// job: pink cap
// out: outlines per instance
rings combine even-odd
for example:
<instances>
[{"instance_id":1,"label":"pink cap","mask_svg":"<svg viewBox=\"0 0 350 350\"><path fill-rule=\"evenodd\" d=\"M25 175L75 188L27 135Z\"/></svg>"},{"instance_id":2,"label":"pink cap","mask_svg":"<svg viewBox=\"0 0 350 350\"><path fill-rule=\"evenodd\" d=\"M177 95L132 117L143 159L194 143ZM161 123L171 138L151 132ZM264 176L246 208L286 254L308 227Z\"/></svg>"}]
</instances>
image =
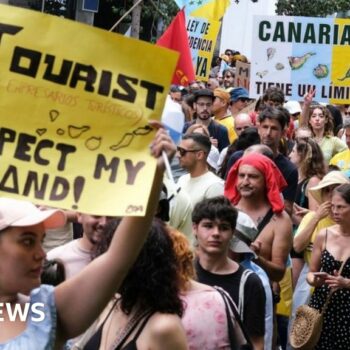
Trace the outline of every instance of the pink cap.
<instances>
[{"instance_id":1,"label":"pink cap","mask_svg":"<svg viewBox=\"0 0 350 350\"><path fill-rule=\"evenodd\" d=\"M43 222L45 229L51 229L60 227L65 225L66 221L66 217L63 211L55 209L40 210L34 205L31 202L8 198L0 198L0 230L13 226L21 227L28 226L32 226Z\"/></svg>"}]
</instances>

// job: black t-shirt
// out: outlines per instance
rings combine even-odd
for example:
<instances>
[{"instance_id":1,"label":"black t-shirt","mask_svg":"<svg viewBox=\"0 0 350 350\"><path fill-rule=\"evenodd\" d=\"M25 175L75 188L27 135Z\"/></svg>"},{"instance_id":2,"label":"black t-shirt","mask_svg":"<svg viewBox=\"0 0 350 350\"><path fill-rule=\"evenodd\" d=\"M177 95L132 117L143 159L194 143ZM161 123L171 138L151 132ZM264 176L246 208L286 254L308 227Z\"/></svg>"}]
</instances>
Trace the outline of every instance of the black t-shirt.
<instances>
[{"instance_id":1,"label":"black t-shirt","mask_svg":"<svg viewBox=\"0 0 350 350\"><path fill-rule=\"evenodd\" d=\"M266 298L263 285L259 277L255 273L251 273L248 277L244 289L243 323L250 337L260 337L265 335L265 308ZM239 302L239 287L242 274L245 269L244 267L240 266L236 272L224 275L215 274L203 269L198 260L195 263L195 267L197 275L197 280L201 283L213 286L219 286L228 292L237 306Z\"/></svg>"},{"instance_id":2,"label":"black t-shirt","mask_svg":"<svg viewBox=\"0 0 350 350\"><path fill-rule=\"evenodd\" d=\"M298 171L296 167L288 158L281 154L278 154L278 155L274 160L275 163L284 177L288 185L286 189L282 192L285 200L290 200L288 201L294 202L295 200L297 190L298 180Z\"/></svg>"}]
</instances>

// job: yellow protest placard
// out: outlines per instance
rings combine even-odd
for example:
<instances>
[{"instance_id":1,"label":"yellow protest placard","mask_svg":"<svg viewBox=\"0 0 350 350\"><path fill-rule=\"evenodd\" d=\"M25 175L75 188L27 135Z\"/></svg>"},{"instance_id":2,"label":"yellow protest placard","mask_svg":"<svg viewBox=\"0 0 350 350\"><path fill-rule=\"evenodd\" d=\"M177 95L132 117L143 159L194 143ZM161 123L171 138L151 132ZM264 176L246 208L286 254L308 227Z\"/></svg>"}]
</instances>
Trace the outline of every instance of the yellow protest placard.
<instances>
[{"instance_id":1,"label":"yellow protest placard","mask_svg":"<svg viewBox=\"0 0 350 350\"><path fill-rule=\"evenodd\" d=\"M191 50L192 60L195 70L196 78L197 80L206 81L208 80L211 67L211 63L215 48L217 36L220 29L220 22L212 19L206 19L194 17L188 17L186 26L189 38L189 46Z\"/></svg>"},{"instance_id":2,"label":"yellow protest placard","mask_svg":"<svg viewBox=\"0 0 350 350\"><path fill-rule=\"evenodd\" d=\"M149 154L148 146L155 132L148 126L148 119L159 119L161 114L178 56L175 52L143 42L64 19L18 8L0 5L0 182L0 195L19 198L25 197L35 203L100 215L144 215L155 168L155 162Z\"/></svg>"}]
</instances>

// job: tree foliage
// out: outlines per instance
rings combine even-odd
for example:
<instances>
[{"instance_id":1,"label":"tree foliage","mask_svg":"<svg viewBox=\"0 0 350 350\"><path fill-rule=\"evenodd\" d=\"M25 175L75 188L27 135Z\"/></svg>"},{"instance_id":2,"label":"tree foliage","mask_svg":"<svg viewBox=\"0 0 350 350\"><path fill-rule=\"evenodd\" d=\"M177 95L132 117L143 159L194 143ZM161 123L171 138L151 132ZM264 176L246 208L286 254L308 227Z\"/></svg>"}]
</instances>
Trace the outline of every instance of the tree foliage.
<instances>
[{"instance_id":1,"label":"tree foliage","mask_svg":"<svg viewBox=\"0 0 350 350\"><path fill-rule=\"evenodd\" d=\"M320 17L324 17L332 14L336 12L345 12L350 10L350 0L278 0L276 6L276 13L280 15L301 16Z\"/></svg>"},{"instance_id":2,"label":"tree foliage","mask_svg":"<svg viewBox=\"0 0 350 350\"><path fill-rule=\"evenodd\" d=\"M141 3L141 9L140 38L144 40L151 41L155 39L157 22L161 19L166 27L168 26L176 14L179 10L174 0L143 0ZM95 16L95 25L102 28L108 29L124 15L133 5L133 0L100 0L100 11ZM132 13L126 16L116 30L123 33L127 27L131 24L131 19Z\"/></svg>"}]
</instances>

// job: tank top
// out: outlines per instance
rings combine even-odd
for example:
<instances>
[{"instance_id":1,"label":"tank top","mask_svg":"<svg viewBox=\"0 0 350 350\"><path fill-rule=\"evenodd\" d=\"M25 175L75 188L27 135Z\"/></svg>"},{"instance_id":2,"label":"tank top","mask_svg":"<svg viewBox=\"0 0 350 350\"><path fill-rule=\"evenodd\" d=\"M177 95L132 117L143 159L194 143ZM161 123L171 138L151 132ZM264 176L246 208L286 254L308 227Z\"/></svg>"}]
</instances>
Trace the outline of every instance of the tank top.
<instances>
[{"instance_id":1,"label":"tank top","mask_svg":"<svg viewBox=\"0 0 350 350\"><path fill-rule=\"evenodd\" d=\"M120 344L115 347L114 350L137 350L136 342L142 331L146 325L149 319L154 313L150 311L149 312L143 313L140 317L125 335L123 339ZM95 350L100 348L102 338L102 334L103 328L110 315L114 308L112 307L105 319L98 329L94 334L89 340L84 347L84 350ZM123 347L129 335L138 327L137 331L132 339Z\"/></svg>"}]
</instances>

